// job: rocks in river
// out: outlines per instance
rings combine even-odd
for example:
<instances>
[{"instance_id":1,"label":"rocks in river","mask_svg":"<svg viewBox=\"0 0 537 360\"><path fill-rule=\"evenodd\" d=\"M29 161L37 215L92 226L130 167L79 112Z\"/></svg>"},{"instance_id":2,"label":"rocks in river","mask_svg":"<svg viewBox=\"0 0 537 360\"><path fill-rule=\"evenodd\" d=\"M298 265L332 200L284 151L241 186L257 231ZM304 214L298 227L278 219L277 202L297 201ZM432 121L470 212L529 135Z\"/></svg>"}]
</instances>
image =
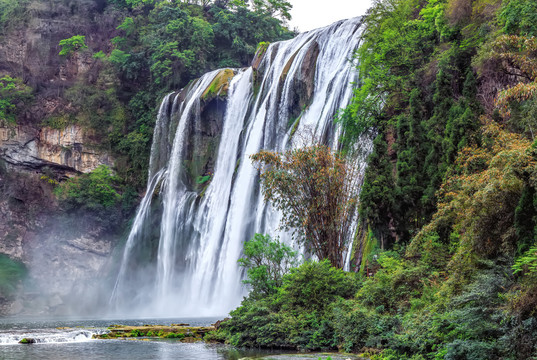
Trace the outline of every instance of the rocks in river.
<instances>
[{"instance_id":1,"label":"rocks in river","mask_svg":"<svg viewBox=\"0 0 537 360\"><path fill-rule=\"evenodd\" d=\"M98 335L94 335L94 338L101 339L127 338L150 337L170 339L175 339L184 342L194 342L201 341L208 332L216 330L213 326L208 327L202 326L188 326L188 324L171 324L170 326L162 325L127 326L117 325L113 325L108 328L109 332L105 334Z\"/></svg>"},{"instance_id":2,"label":"rocks in river","mask_svg":"<svg viewBox=\"0 0 537 360\"><path fill-rule=\"evenodd\" d=\"M32 338L24 338L18 342L20 343L18 344L35 344L37 342L36 339Z\"/></svg>"}]
</instances>

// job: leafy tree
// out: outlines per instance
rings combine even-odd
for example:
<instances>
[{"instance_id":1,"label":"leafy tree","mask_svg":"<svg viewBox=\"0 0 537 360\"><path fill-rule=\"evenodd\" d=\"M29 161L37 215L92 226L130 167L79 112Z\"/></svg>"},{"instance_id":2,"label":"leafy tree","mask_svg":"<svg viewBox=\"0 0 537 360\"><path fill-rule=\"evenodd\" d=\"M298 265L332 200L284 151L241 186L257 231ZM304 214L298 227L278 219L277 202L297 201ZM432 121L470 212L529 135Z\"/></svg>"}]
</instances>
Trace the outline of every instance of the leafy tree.
<instances>
[{"instance_id":1,"label":"leafy tree","mask_svg":"<svg viewBox=\"0 0 537 360\"><path fill-rule=\"evenodd\" d=\"M253 288L249 296L252 298L264 297L275 294L278 287L281 287L283 277L290 269L298 264L297 255L296 251L282 243L276 240L272 240L269 235L255 234L254 238L244 244L244 257L238 260L239 265L247 269L247 279L242 282L249 285Z\"/></svg>"},{"instance_id":2,"label":"leafy tree","mask_svg":"<svg viewBox=\"0 0 537 360\"><path fill-rule=\"evenodd\" d=\"M7 75L0 78L0 124L16 124L16 116L21 105L29 102L32 98L32 94L31 96L32 89L24 84L21 79L11 77Z\"/></svg>"},{"instance_id":3,"label":"leafy tree","mask_svg":"<svg viewBox=\"0 0 537 360\"><path fill-rule=\"evenodd\" d=\"M445 171L447 167L443 160L444 153L442 148L446 124L446 116L450 111L453 104L452 75L446 68L441 67L436 77L435 90L433 101L435 105L433 115L427 122L428 131L427 136L428 143L427 154L424 167L428 182L422 201L423 205L427 206L429 210L434 207L435 200L435 193L441 183Z\"/></svg>"},{"instance_id":4,"label":"leafy tree","mask_svg":"<svg viewBox=\"0 0 537 360\"><path fill-rule=\"evenodd\" d=\"M283 0L252 0L252 4L255 11L268 14L272 17L279 17L286 20L291 20L290 10L292 9L292 5L289 1Z\"/></svg>"},{"instance_id":5,"label":"leafy tree","mask_svg":"<svg viewBox=\"0 0 537 360\"><path fill-rule=\"evenodd\" d=\"M307 147L288 151L282 154L266 151L262 151L250 157L262 169L261 178L265 201L271 201L274 206L283 212L283 228L295 231L296 239L308 246L319 259L329 259L333 266L343 268L348 240L351 236L354 216L357 204L358 184L358 171L351 162L339 154L335 154L326 146L317 144Z\"/></svg>"},{"instance_id":6,"label":"leafy tree","mask_svg":"<svg viewBox=\"0 0 537 360\"><path fill-rule=\"evenodd\" d=\"M399 220L399 231L405 239L409 236L408 231L404 228L419 228L423 224L424 218L424 212L420 201L424 192L424 176L423 172L424 166L426 141L425 136L425 131L423 124L425 113L421 99L421 91L417 88L411 91L409 102L409 114L401 115L398 117L397 128L397 161L396 166L397 176L396 180L397 192L394 204Z\"/></svg>"},{"instance_id":7,"label":"leafy tree","mask_svg":"<svg viewBox=\"0 0 537 360\"><path fill-rule=\"evenodd\" d=\"M513 0L504 2L504 5L499 15L499 20L504 24L503 31L507 34L517 34L525 36L537 36L537 5L534 1L528 0Z\"/></svg>"},{"instance_id":8,"label":"leafy tree","mask_svg":"<svg viewBox=\"0 0 537 360\"><path fill-rule=\"evenodd\" d=\"M81 35L75 35L70 38L64 39L59 42L59 44L62 48L59 55L64 56L69 56L80 50L83 50L88 48L85 42L85 36Z\"/></svg>"}]
</instances>

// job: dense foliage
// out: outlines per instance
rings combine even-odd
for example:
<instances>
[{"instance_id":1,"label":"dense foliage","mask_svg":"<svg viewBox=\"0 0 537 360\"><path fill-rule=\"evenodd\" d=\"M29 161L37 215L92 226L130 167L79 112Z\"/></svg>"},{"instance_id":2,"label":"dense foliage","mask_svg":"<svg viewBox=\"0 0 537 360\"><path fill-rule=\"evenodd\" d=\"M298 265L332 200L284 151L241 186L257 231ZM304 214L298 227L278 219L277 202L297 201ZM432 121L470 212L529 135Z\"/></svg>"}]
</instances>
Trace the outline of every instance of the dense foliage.
<instances>
[{"instance_id":1,"label":"dense foliage","mask_svg":"<svg viewBox=\"0 0 537 360\"><path fill-rule=\"evenodd\" d=\"M21 79L11 77L7 75L0 78L0 125L4 126L8 125L12 125L16 123L16 119L22 104L31 102L32 96L32 89L24 84Z\"/></svg>"},{"instance_id":2,"label":"dense foliage","mask_svg":"<svg viewBox=\"0 0 537 360\"><path fill-rule=\"evenodd\" d=\"M354 289L351 294L323 293L323 310L277 305L285 303L287 281L315 265L309 263L290 272L276 293L264 299L247 298L217 332L217 336L237 345L287 347L309 349L329 348L364 353L371 359L537 359L537 156L535 139L537 59L535 2L530 0L376 0L366 16L362 47L357 52L361 79L351 105L338 116L345 129L345 141L349 150L361 134L374 136L374 148L369 160L360 198L360 226L355 243L354 268L359 269L358 277L330 280ZM293 283L297 292L305 291L319 282L313 272L307 275L311 281ZM296 328L303 337L294 336Z\"/></svg>"},{"instance_id":3,"label":"dense foliage","mask_svg":"<svg viewBox=\"0 0 537 360\"><path fill-rule=\"evenodd\" d=\"M88 220L91 218L98 221L102 226L110 226L115 225L124 218L128 214L136 200L137 196L133 189L127 186L116 176L112 174L110 169L106 165L101 165L92 172L75 177L62 182L53 190L60 201L61 207L69 213L79 213Z\"/></svg>"},{"instance_id":4,"label":"dense foliage","mask_svg":"<svg viewBox=\"0 0 537 360\"><path fill-rule=\"evenodd\" d=\"M274 241L267 235L255 234L254 238L245 243L243 252L244 257L238 260L239 265L247 269L247 279L242 282L251 286L250 297L255 298L263 297L271 295L275 293L278 287L282 286L282 278L290 269L298 264L298 253L288 246L278 241Z\"/></svg>"}]
</instances>

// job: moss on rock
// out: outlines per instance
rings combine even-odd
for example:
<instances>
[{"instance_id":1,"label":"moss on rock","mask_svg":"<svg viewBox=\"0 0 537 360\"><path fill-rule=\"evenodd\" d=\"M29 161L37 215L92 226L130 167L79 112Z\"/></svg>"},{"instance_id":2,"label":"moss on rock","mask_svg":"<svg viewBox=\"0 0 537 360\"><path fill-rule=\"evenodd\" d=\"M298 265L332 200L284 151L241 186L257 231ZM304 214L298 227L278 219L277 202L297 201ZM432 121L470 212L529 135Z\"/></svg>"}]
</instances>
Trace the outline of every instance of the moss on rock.
<instances>
[{"instance_id":1,"label":"moss on rock","mask_svg":"<svg viewBox=\"0 0 537 360\"><path fill-rule=\"evenodd\" d=\"M202 101L208 102L212 100L218 96L221 97L226 97L228 92L230 83L235 75L234 71L231 69L223 69L217 74L215 78L204 92L201 97Z\"/></svg>"}]
</instances>

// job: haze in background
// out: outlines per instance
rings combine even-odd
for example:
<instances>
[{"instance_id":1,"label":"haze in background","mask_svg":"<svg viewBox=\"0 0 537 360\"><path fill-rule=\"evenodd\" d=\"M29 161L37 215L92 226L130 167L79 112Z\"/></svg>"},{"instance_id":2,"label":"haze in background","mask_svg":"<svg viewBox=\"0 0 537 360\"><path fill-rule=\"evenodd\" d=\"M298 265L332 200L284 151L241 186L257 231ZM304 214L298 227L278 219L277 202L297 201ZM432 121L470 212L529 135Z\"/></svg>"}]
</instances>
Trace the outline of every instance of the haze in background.
<instances>
[{"instance_id":1,"label":"haze in background","mask_svg":"<svg viewBox=\"0 0 537 360\"><path fill-rule=\"evenodd\" d=\"M291 30L297 28L301 32L307 31L329 25L339 20L364 15L367 9L371 6L372 0L289 0L293 6L291 12L292 18L289 24Z\"/></svg>"}]
</instances>

